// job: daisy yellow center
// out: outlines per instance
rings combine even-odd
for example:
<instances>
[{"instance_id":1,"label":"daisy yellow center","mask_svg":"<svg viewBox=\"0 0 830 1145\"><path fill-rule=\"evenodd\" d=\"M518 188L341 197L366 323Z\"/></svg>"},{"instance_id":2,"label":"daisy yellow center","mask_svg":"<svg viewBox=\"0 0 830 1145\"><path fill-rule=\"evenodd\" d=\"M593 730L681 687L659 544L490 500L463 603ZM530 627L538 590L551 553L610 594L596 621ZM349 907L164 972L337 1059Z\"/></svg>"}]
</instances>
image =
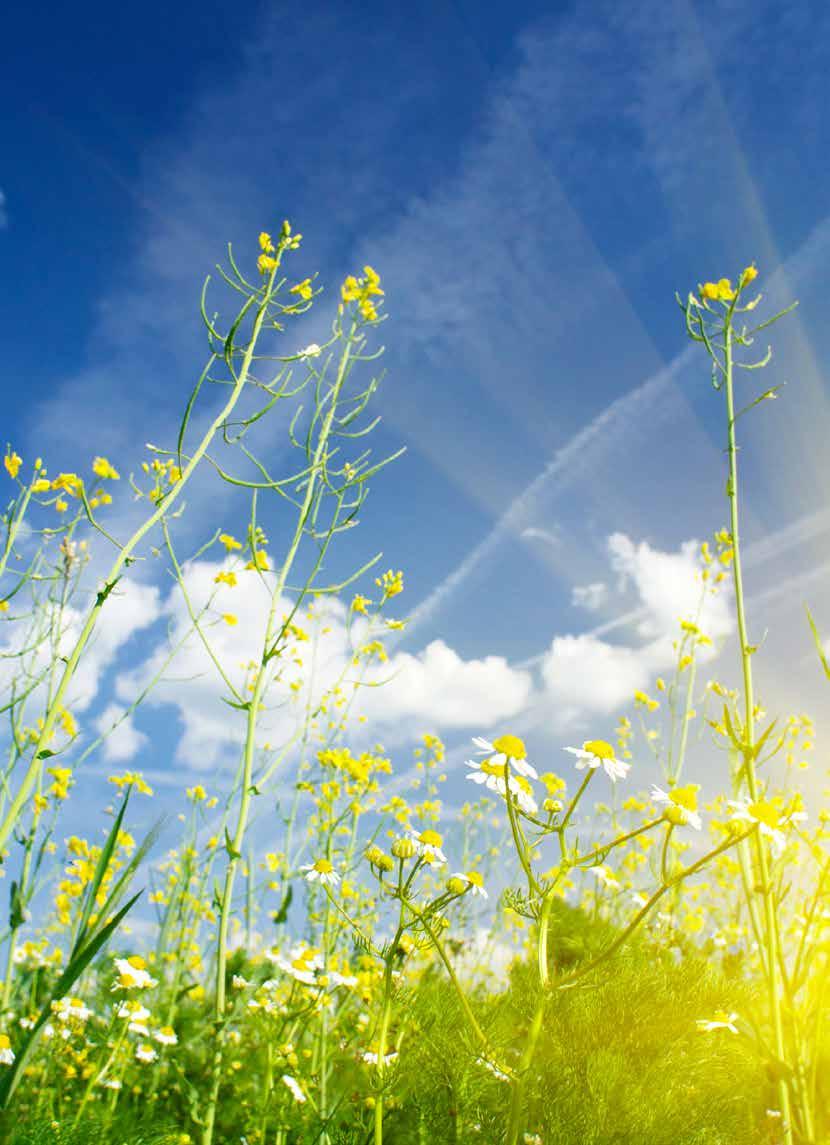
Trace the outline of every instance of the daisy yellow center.
<instances>
[{"instance_id":1,"label":"daisy yellow center","mask_svg":"<svg viewBox=\"0 0 830 1145\"><path fill-rule=\"evenodd\" d=\"M130 966L137 970L146 970L146 964L144 960L141 956L135 955L130 957L126 960Z\"/></svg>"},{"instance_id":2,"label":"daisy yellow center","mask_svg":"<svg viewBox=\"0 0 830 1145\"><path fill-rule=\"evenodd\" d=\"M325 859L318 859L314 865L314 870L320 874L329 874L333 872L333 866L331 862Z\"/></svg>"},{"instance_id":3,"label":"daisy yellow center","mask_svg":"<svg viewBox=\"0 0 830 1145\"><path fill-rule=\"evenodd\" d=\"M599 740L588 741L583 744L583 750L589 752L601 760L609 760L614 758L614 747L605 741Z\"/></svg>"},{"instance_id":4,"label":"daisy yellow center","mask_svg":"<svg viewBox=\"0 0 830 1145\"><path fill-rule=\"evenodd\" d=\"M522 760L526 758L526 748L524 742L518 737L508 734L506 734L493 741L493 746L496 751L513 759Z\"/></svg>"},{"instance_id":5,"label":"daisy yellow center","mask_svg":"<svg viewBox=\"0 0 830 1145\"><path fill-rule=\"evenodd\" d=\"M689 785L674 788L670 793L670 799L676 805L688 811L697 811L697 795L698 785L694 784Z\"/></svg>"},{"instance_id":6,"label":"daisy yellow center","mask_svg":"<svg viewBox=\"0 0 830 1145\"><path fill-rule=\"evenodd\" d=\"M6 1050L10 1048L11 1044L9 1037L5 1034L0 1034L0 1050Z\"/></svg>"},{"instance_id":7,"label":"daisy yellow center","mask_svg":"<svg viewBox=\"0 0 830 1145\"><path fill-rule=\"evenodd\" d=\"M529 781L525 777L515 774L511 776L512 781L517 784L524 793L529 795L532 794L532 787Z\"/></svg>"},{"instance_id":8,"label":"daisy yellow center","mask_svg":"<svg viewBox=\"0 0 830 1145\"><path fill-rule=\"evenodd\" d=\"M442 836L436 832L428 829L422 832L418 837L420 842L428 846L439 847L442 845Z\"/></svg>"},{"instance_id":9,"label":"daisy yellow center","mask_svg":"<svg viewBox=\"0 0 830 1145\"><path fill-rule=\"evenodd\" d=\"M466 872L465 877L469 883L479 888L483 888L483 878L481 874L475 871Z\"/></svg>"},{"instance_id":10,"label":"daisy yellow center","mask_svg":"<svg viewBox=\"0 0 830 1145\"><path fill-rule=\"evenodd\" d=\"M485 760L480 765L480 770L486 774L499 778L504 779L506 771L506 764L497 764L490 760Z\"/></svg>"},{"instance_id":11,"label":"daisy yellow center","mask_svg":"<svg viewBox=\"0 0 830 1145\"><path fill-rule=\"evenodd\" d=\"M780 824L780 815L778 810L771 802L760 800L750 804L748 809L751 816L759 822L773 829L777 829Z\"/></svg>"}]
</instances>

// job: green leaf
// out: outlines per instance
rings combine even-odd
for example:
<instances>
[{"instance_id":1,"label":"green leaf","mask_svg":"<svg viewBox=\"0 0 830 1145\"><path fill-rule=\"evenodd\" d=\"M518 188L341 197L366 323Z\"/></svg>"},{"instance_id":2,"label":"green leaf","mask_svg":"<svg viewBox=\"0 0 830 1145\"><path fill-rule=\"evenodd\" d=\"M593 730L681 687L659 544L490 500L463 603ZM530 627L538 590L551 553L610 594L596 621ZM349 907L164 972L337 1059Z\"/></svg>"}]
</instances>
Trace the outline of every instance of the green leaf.
<instances>
[{"instance_id":1,"label":"green leaf","mask_svg":"<svg viewBox=\"0 0 830 1145\"><path fill-rule=\"evenodd\" d=\"M17 1049L14 1063L0 1080L0 1111L7 1108L25 1067L34 1050L41 1029L51 1015L52 1002L66 996L94 958L106 943L143 892L139 891L107 924L97 931L83 948L74 951L69 963L48 997L35 1023L28 1032L23 1042Z\"/></svg>"},{"instance_id":2,"label":"green leaf","mask_svg":"<svg viewBox=\"0 0 830 1145\"><path fill-rule=\"evenodd\" d=\"M279 908L272 917L274 924L277 926L285 924L290 906L293 898L293 889L290 883L287 892L283 898Z\"/></svg>"},{"instance_id":3,"label":"green leaf","mask_svg":"<svg viewBox=\"0 0 830 1145\"><path fill-rule=\"evenodd\" d=\"M805 604L805 608L816 648L816 650L826 677L830 680L830 664L824 651L815 623L808 607Z\"/></svg>"}]
</instances>

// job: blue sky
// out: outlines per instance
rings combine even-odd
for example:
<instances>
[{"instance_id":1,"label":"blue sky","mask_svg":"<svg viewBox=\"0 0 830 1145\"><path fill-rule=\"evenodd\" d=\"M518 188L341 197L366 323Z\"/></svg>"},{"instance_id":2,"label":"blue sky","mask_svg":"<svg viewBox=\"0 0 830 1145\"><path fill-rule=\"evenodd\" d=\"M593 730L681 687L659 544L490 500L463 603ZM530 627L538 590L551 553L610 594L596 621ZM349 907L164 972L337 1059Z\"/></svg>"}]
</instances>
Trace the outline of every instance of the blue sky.
<instances>
[{"instance_id":1,"label":"blue sky","mask_svg":"<svg viewBox=\"0 0 830 1145\"><path fill-rule=\"evenodd\" d=\"M632 691L664 672L667 631L687 602L692 547L725 523L723 410L702 358L687 349L674 295L757 261L770 306L800 297L799 314L774 331L776 357L762 385L788 381L782 399L743 423L749 589L769 630L757 671L769 710L820 712L824 699L802 614L807 599L830 637L827 384L830 127L824 114L830 70L830 14L825 5L724 2L481 5L470 1L365 8L344 3L88 7L81 18L56 6L47 14L18 6L8 17L0 116L6 163L0 166L4 436L25 458L41 452L53 471L79 469L95 453L107 453L127 472L140 461L145 440L166 442L203 358L197 291L229 241L252 258L256 234L287 217L306 236L297 269L318 272L331 297L344 276L369 261L383 276L388 314L377 455L406 446L406 455L376 482L358 531L347 540L335 569L383 550L383 565L404 568L408 587L400 608L415 618L394 651L419 704L389 699L389 716L373 711L372 733L405 756L422 730L443 734L456 770L473 733L515 729L554 768L560 745L609 733ZM173 614L166 584L139 568L132 627L106 641L79 708L90 730L104 709L125 700ZM172 689L137 719L131 764L170 777L175 788L207 757L187 722L216 696ZM178 533L185 552L217 524L240 531L245 510L225 502L206 476ZM734 680L732 643L707 673ZM725 640L733 633L728 599L713 622ZM220 746L211 766L233 762L232 742ZM304 333L314 339L326 314L324 301Z\"/></svg>"}]
</instances>

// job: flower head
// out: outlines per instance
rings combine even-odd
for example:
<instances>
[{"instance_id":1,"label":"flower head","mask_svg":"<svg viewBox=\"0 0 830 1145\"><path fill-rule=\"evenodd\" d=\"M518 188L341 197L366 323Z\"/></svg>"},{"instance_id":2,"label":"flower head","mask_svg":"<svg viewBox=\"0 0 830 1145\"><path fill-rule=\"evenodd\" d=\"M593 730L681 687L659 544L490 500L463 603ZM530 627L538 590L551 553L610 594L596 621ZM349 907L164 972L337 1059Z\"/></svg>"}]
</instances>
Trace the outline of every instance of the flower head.
<instances>
[{"instance_id":1,"label":"flower head","mask_svg":"<svg viewBox=\"0 0 830 1145\"><path fill-rule=\"evenodd\" d=\"M738 1029L735 1023L738 1018L738 1014L733 1012L731 1014L721 1010L717 1010L712 1019L701 1019L697 1020L697 1027L702 1032L710 1032L718 1030L727 1030L734 1034L738 1034Z\"/></svg>"},{"instance_id":2,"label":"flower head","mask_svg":"<svg viewBox=\"0 0 830 1145\"><path fill-rule=\"evenodd\" d=\"M697 810L697 793L700 785L694 784L673 787L668 793L656 786L652 787L650 795L654 803L665 806L665 818L670 822L676 825L688 825L697 830L702 830L702 822Z\"/></svg>"},{"instance_id":3,"label":"flower head","mask_svg":"<svg viewBox=\"0 0 830 1145\"><path fill-rule=\"evenodd\" d=\"M142 989L154 987L157 983L147 971L145 960L136 954L126 959L120 958L115 958L115 964L117 972L116 981L112 988L113 990L126 989Z\"/></svg>"},{"instance_id":4,"label":"flower head","mask_svg":"<svg viewBox=\"0 0 830 1145\"><path fill-rule=\"evenodd\" d=\"M563 749L577 757L576 767L578 770L602 768L613 782L626 777L631 765L616 758L613 747L605 741L600 740L584 741L582 748L567 747Z\"/></svg>"},{"instance_id":5,"label":"flower head","mask_svg":"<svg viewBox=\"0 0 830 1145\"><path fill-rule=\"evenodd\" d=\"M307 882L311 883L319 881L322 885L330 885L335 886L339 881L340 877L329 860L325 859L318 859L315 863L302 866L300 869L306 873L305 878Z\"/></svg>"}]
</instances>

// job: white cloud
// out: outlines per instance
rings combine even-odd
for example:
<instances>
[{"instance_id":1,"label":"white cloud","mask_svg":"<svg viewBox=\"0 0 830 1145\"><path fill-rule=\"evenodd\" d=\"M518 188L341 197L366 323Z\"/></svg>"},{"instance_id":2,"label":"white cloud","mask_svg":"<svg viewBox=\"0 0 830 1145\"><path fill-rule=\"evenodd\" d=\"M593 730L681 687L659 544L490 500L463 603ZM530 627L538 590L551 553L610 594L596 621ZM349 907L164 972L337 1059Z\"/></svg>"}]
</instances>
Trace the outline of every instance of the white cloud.
<instances>
[{"instance_id":1,"label":"white cloud","mask_svg":"<svg viewBox=\"0 0 830 1145\"><path fill-rule=\"evenodd\" d=\"M638 626L638 633L646 639L676 632L678 619L695 620L701 599L700 565L698 555L700 544L697 540L685 541L677 553L662 552L643 542L636 544L623 533L615 533L608 538L608 548L612 569L618 574L620 591L632 583L645 613ZM728 589L724 588L717 594L706 596L699 626L713 639L729 633L732 629Z\"/></svg>"},{"instance_id":2,"label":"white cloud","mask_svg":"<svg viewBox=\"0 0 830 1145\"><path fill-rule=\"evenodd\" d=\"M646 690L655 676L671 667L677 655L672 645L678 634L679 619L694 620L713 641L729 635L733 629L729 589L724 585L715 596L708 592L701 604L699 542L692 540L683 543L677 552L663 552L642 541L637 545L623 533L610 535L607 544L610 566L617 575L620 594L633 587L639 606L631 616L642 643L610 643L594 633L556 636L540 662L547 702L552 705L556 724L562 728L590 715L609 715L629 700L635 689ZM702 646L697 653L701 663L713 658L718 648Z\"/></svg>"},{"instance_id":3,"label":"white cloud","mask_svg":"<svg viewBox=\"0 0 830 1145\"><path fill-rule=\"evenodd\" d=\"M133 635L151 625L160 616L159 593L157 588L125 578L121 580L104 606L93 634L83 654L66 695L65 704L75 715L87 711L98 695L105 677L111 670ZM70 605L64 610L62 631L58 644L58 656L67 657L74 649L88 614L85 610ZM51 654L45 641L25 662L27 672L34 678L48 669ZM14 673L21 671L19 661L12 656L5 659L0 674L0 691L8 687ZM21 626L10 631L11 640L1 646L5 652L16 653L20 648L19 640L27 640L27 629ZM43 684L32 695L34 706L43 698Z\"/></svg>"},{"instance_id":4,"label":"white cloud","mask_svg":"<svg viewBox=\"0 0 830 1145\"><path fill-rule=\"evenodd\" d=\"M99 734L105 736L102 747L103 759L109 763L124 763L133 758L147 741L147 736L135 728L133 718L129 716L121 720L122 708L115 704L109 704L94 723Z\"/></svg>"},{"instance_id":5,"label":"white cloud","mask_svg":"<svg viewBox=\"0 0 830 1145\"><path fill-rule=\"evenodd\" d=\"M360 734L356 715L367 716L366 732L394 741L420 732L463 727L484 730L522 710L533 691L531 674L513 667L500 655L466 660L439 639L416 654L396 653L385 663L374 662L363 677L370 686L358 688L349 713L352 734ZM240 745L244 719L223 703L229 692L199 637L189 632L189 616L179 591L173 590L164 604L173 644L184 641L164 681L147 697L150 705L171 704L176 708L183 729L175 757L185 765L205 768L219 763ZM307 680L313 662L312 702L316 705L323 693L342 680L344 697L352 699L358 674L351 664L352 648L367 640L366 622L360 618L349 627L347 608L337 600L317 601L311 620L306 609L299 609L294 622L313 638L295 645L281 661L282 679L271 687L259 724L261 740L277 745L286 742L302 722L308 697ZM213 614L204 630L215 656L236 688L243 690L244 664L259 660L269 604L268 592L252 574L245 573L251 580L232 589L221 587L215 595ZM121 674L117 681L116 692L126 704L163 665L168 653L168 644L159 645L139 668ZM185 582L193 605L198 611L216 590L214 578L223 565L201 561L185 568ZM237 624L227 625L219 616L226 611L236 616ZM286 615L291 603L287 598L278 605L278 616ZM303 685L296 699L290 686L298 681ZM322 719L336 718L338 708ZM294 663L294 655L302 657L302 666Z\"/></svg>"},{"instance_id":6,"label":"white cloud","mask_svg":"<svg viewBox=\"0 0 830 1145\"><path fill-rule=\"evenodd\" d=\"M595 582L587 585L577 585L572 590L572 605L591 611L597 611L607 600L608 593L607 586L602 582Z\"/></svg>"}]
</instances>

